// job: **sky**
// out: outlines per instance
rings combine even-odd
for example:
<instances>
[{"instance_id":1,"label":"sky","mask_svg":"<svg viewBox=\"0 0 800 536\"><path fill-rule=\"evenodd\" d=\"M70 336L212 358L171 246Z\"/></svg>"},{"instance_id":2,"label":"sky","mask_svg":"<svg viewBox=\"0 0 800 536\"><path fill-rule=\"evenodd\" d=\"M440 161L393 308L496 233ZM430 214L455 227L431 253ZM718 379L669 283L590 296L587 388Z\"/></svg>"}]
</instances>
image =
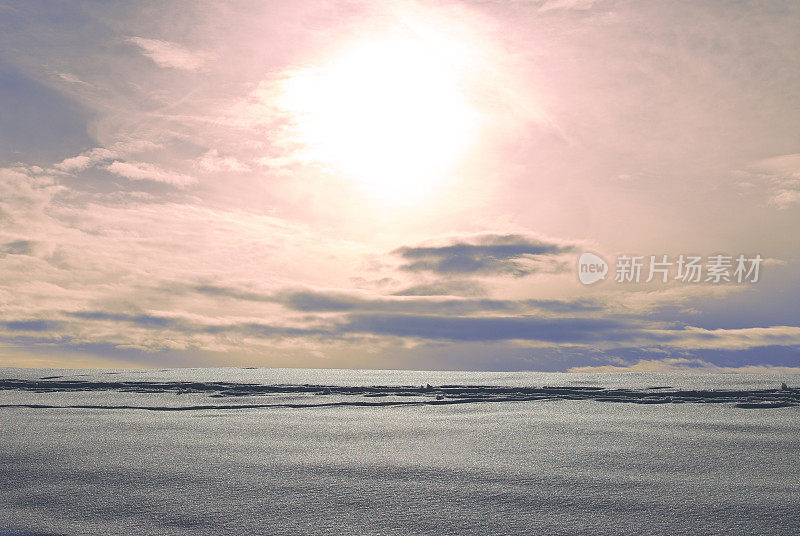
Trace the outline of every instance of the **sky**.
<instances>
[{"instance_id":1,"label":"sky","mask_svg":"<svg viewBox=\"0 0 800 536\"><path fill-rule=\"evenodd\" d=\"M797 2L552 0L414 1L42 2L0 2L0 366L65 368L245 366L446 370L800 372L800 32L800 6ZM580 271L587 257L605 273L587 285ZM698 278L680 271L692 257Z\"/></svg>"}]
</instances>

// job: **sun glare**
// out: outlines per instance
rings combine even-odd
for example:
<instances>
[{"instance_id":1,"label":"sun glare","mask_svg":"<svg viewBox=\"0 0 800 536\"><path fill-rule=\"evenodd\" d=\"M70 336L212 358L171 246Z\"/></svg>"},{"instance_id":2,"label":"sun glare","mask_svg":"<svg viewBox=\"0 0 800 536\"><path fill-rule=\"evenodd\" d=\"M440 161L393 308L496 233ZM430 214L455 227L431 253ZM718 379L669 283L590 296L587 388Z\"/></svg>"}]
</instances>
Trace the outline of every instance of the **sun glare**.
<instances>
[{"instance_id":1,"label":"sun glare","mask_svg":"<svg viewBox=\"0 0 800 536\"><path fill-rule=\"evenodd\" d=\"M402 37L383 37L376 40L367 40L347 49L322 67L295 71L282 85L281 106L291 114L298 138L310 160L320 163L347 180L372 197L389 203L406 203L432 195L453 178L455 166L465 153L475 129L476 115L468 103L462 69L454 59L458 51L443 43Z\"/></svg>"}]
</instances>

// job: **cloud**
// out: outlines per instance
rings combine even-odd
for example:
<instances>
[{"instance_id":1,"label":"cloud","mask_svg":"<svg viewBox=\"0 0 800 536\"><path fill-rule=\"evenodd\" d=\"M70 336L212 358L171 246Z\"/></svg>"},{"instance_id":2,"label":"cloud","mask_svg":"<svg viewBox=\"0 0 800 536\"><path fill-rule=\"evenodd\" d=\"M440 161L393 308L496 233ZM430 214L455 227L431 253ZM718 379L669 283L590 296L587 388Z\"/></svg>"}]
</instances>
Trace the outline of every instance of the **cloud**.
<instances>
[{"instance_id":1,"label":"cloud","mask_svg":"<svg viewBox=\"0 0 800 536\"><path fill-rule=\"evenodd\" d=\"M770 199L770 203L780 209L785 209L791 207L791 206L800 204L800 189L795 190L791 189L782 189L774 194Z\"/></svg>"},{"instance_id":2,"label":"cloud","mask_svg":"<svg viewBox=\"0 0 800 536\"><path fill-rule=\"evenodd\" d=\"M566 300L553 300L532 299L523 301L529 306L535 307L555 313L599 312L604 309L603 305L588 299Z\"/></svg>"},{"instance_id":3,"label":"cloud","mask_svg":"<svg viewBox=\"0 0 800 536\"><path fill-rule=\"evenodd\" d=\"M519 277L542 271L559 271L564 265L553 257L572 251L574 246L547 242L517 234L482 234L464 238L449 239L445 245L403 247L392 252L408 262L401 269L412 272L421 272L425 271L448 275L479 274L508 275Z\"/></svg>"},{"instance_id":4,"label":"cloud","mask_svg":"<svg viewBox=\"0 0 800 536\"><path fill-rule=\"evenodd\" d=\"M147 365L130 360L115 359L100 352L96 355L89 355L83 351L70 351L55 347L16 348L2 347L0 351L0 366L7 367L62 369L110 369L114 368L129 369L140 368Z\"/></svg>"},{"instance_id":5,"label":"cloud","mask_svg":"<svg viewBox=\"0 0 800 536\"><path fill-rule=\"evenodd\" d=\"M34 242L29 240L17 240L0 245L0 256L9 254L18 255L30 255L33 251Z\"/></svg>"},{"instance_id":6,"label":"cloud","mask_svg":"<svg viewBox=\"0 0 800 536\"><path fill-rule=\"evenodd\" d=\"M129 140L127 141L119 141L107 147L97 147L75 156L67 158L53 165L53 167L58 170L68 173L74 173L82 171L96 165L116 159L121 159L140 152L159 148L159 144L146 140Z\"/></svg>"},{"instance_id":7,"label":"cloud","mask_svg":"<svg viewBox=\"0 0 800 536\"><path fill-rule=\"evenodd\" d=\"M202 294L239 300L263 302L272 302L276 299L270 294L262 293L230 287L216 285L204 284L193 287L191 290Z\"/></svg>"},{"instance_id":8,"label":"cloud","mask_svg":"<svg viewBox=\"0 0 800 536\"><path fill-rule=\"evenodd\" d=\"M340 266L360 267L364 251L308 228L251 211L212 210L188 203L153 201L106 205L84 198L77 199L40 169L0 169L0 209L5 234L1 242L11 253L0 259L5 277L0 287L0 312L6 324L0 324L0 339L3 343L76 349L90 344L148 352L172 350L233 354L289 347L331 355L346 348L365 355L404 345L484 345L498 343L518 357L520 348L568 347L575 357L582 349L657 346L670 353L695 348L729 348L733 351L800 344L800 328L790 326L708 330L609 314L614 304L601 299L500 299L482 296L386 294L397 286L380 286L368 292L345 289L354 272ZM517 262L536 253L568 250L571 246L518 234L462 236L429 246L422 256L399 257L406 263L434 260L441 263L466 254L451 246L467 245L467 254L505 275L508 271L490 263ZM256 277L252 274L291 274L284 278ZM564 358L565 365L592 364ZM413 361L420 366L439 366L434 362ZM445 270L433 274L446 279L452 273Z\"/></svg>"},{"instance_id":9,"label":"cloud","mask_svg":"<svg viewBox=\"0 0 800 536\"><path fill-rule=\"evenodd\" d=\"M497 311L518 311L526 308L524 303L509 300L473 299L427 299L367 298L350 295L343 293L299 292L290 292L277 295L278 301L288 308L299 311L331 312L360 311L392 312L426 314L437 313L442 314L459 315Z\"/></svg>"},{"instance_id":10,"label":"cloud","mask_svg":"<svg viewBox=\"0 0 800 536\"><path fill-rule=\"evenodd\" d=\"M86 169L93 164L95 160L87 154L82 154L74 157L67 158L60 162L55 164L54 168L67 172L74 172Z\"/></svg>"},{"instance_id":11,"label":"cloud","mask_svg":"<svg viewBox=\"0 0 800 536\"><path fill-rule=\"evenodd\" d=\"M264 350L260 341L226 341L190 329L172 333L179 325L159 325L157 320L127 317L83 318L58 312L102 309L107 314L127 315L131 309L166 318L186 316L184 310L203 317L202 324L237 324L260 320L283 321L286 311L279 319L280 306L270 302L219 305L221 300L209 293L187 295L160 287L159 281L199 281L220 277L230 289L257 272L270 274L285 269L309 282L319 275L318 257L336 250L331 241L299 225L252 211L210 209L188 202L127 198L110 202L106 196L70 190L36 169L0 169L0 252L0 319L23 322L33 319L63 322L50 331L37 333L36 344L75 344L93 342L150 349L163 346L224 348L228 351L254 346ZM20 343L25 333L1 333L0 342ZM6 328L18 328L23 325L9 324Z\"/></svg>"},{"instance_id":12,"label":"cloud","mask_svg":"<svg viewBox=\"0 0 800 536\"><path fill-rule=\"evenodd\" d=\"M166 41L139 37L132 37L127 40L136 45L142 49L144 55L161 67L190 71L198 71L202 69L204 65L212 56L203 53L193 52L175 43Z\"/></svg>"},{"instance_id":13,"label":"cloud","mask_svg":"<svg viewBox=\"0 0 800 536\"><path fill-rule=\"evenodd\" d=\"M24 240L27 240L33 224L44 217L43 211L57 195L64 192L64 188L55 181L52 176L40 174L39 170L21 167L15 168L0 168L0 222L2 222L2 232L9 233L13 232Z\"/></svg>"},{"instance_id":14,"label":"cloud","mask_svg":"<svg viewBox=\"0 0 800 536\"><path fill-rule=\"evenodd\" d=\"M223 171L245 172L250 170L250 168L235 158L230 156L222 157L216 149L212 149L207 152L198 159L195 165L200 170L207 173L213 173Z\"/></svg>"},{"instance_id":15,"label":"cloud","mask_svg":"<svg viewBox=\"0 0 800 536\"><path fill-rule=\"evenodd\" d=\"M800 367L796 367L765 365L747 365L732 367L716 365L699 359L679 358L663 358L665 359L640 360L635 363L627 363L623 361L619 364L593 366L593 365L570 367L567 372L584 373L611 373L630 372L653 373L737 373L760 374L800 374Z\"/></svg>"},{"instance_id":16,"label":"cloud","mask_svg":"<svg viewBox=\"0 0 800 536\"><path fill-rule=\"evenodd\" d=\"M452 341L479 341L518 340L557 343L583 343L601 340L605 341L629 338L632 330L628 323L618 320L598 318L552 318L526 317L458 317L431 315L372 314L357 314L349 316L347 322L342 329L348 331L402 337Z\"/></svg>"},{"instance_id":17,"label":"cloud","mask_svg":"<svg viewBox=\"0 0 800 536\"><path fill-rule=\"evenodd\" d=\"M795 153L762 159L751 163L751 167L761 171L775 175L788 175L800 177L800 153Z\"/></svg>"},{"instance_id":18,"label":"cloud","mask_svg":"<svg viewBox=\"0 0 800 536\"><path fill-rule=\"evenodd\" d=\"M183 331L185 324L178 319L171 317L167 317L148 314L138 314L116 313L104 311L79 311L65 313L69 316L85 320L106 321L118 323L122 322L135 324L142 327L157 329L171 329Z\"/></svg>"},{"instance_id":19,"label":"cloud","mask_svg":"<svg viewBox=\"0 0 800 536\"><path fill-rule=\"evenodd\" d=\"M66 316L83 320L115 324L128 324L147 330L157 330L190 335L196 334L203 335L242 336L268 338L290 338L321 335L328 337L338 337L337 331L317 326L298 327L257 322L234 321L228 322L215 322L210 319L194 316L169 316L147 313L139 313L135 314L104 311L78 311L64 313ZM183 344L173 345L167 344L161 345L158 339L149 343L155 347L178 347L209 344L210 340L194 339L189 338Z\"/></svg>"},{"instance_id":20,"label":"cloud","mask_svg":"<svg viewBox=\"0 0 800 536\"><path fill-rule=\"evenodd\" d=\"M463 315L504 311L522 313L533 309L554 313L569 313L599 311L603 307L589 300L564 301L558 300L510 300L459 298L446 299L427 296L399 296L383 297L337 291L287 290L271 294L215 285L200 285L190 289L203 294L249 301L278 303L291 310L305 312L377 312L398 313Z\"/></svg>"},{"instance_id":21,"label":"cloud","mask_svg":"<svg viewBox=\"0 0 800 536\"><path fill-rule=\"evenodd\" d=\"M180 187L185 187L197 182L197 179L191 176L171 171L165 170L147 162L129 162L115 161L105 167L108 171L117 175L133 180L144 180L158 182Z\"/></svg>"},{"instance_id":22,"label":"cloud","mask_svg":"<svg viewBox=\"0 0 800 536\"><path fill-rule=\"evenodd\" d=\"M447 280L413 285L393 293L396 296L455 296L478 297L485 296L487 291L484 285L478 282L465 280Z\"/></svg>"},{"instance_id":23,"label":"cloud","mask_svg":"<svg viewBox=\"0 0 800 536\"><path fill-rule=\"evenodd\" d=\"M57 72L56 75L62 80L71 84L76 84L89 87L93 87L92 85L79 79L79 78L74 75L70 73Z\"/></svg>"},{"instance_id":24,"label":"cloud","mask_svg":"<svg viewBox=\"0 0 800 536\"><path fill-rule=\"evenodd\" d=\"M376 337L459 342L487 342L512 340L549 343L581 343L627 337L624 332L630 329L628 323L615 320L591 318L477 317L371 312L355 312L332 318L307 317L279 322L249 321L234 317L219 319L206 316L171 313L167 315L148 312L129 313L103 310L63 311L59 320L51 319L20 320L3 322L0 326L9 332L34 332L38 335L2 335L6 341L45 344L56 343L71 345L90 343L103 343L121 347L137 347L150 350L168 348L200 348L230 351L240 345L242 337L247 337L250 347L257 347L269 340L287 340L302 337L336 340L351 339L355 336L363 341ZM336 304L327 308L341 312Z\"/></svg>"},{"instance_id":25,"label":"cloud","mask_svg":"<svg viewBox=\"0 0 800 536\"><path fill-rule=\"evenodd\" d=\"M800 204L800 153L796 154L788 154L759 160L752 162L748 165L748 171L743 172L743 179L739 185L745 188L751 188L756 184L766 186L767 196L767 203L780 209L787 209Z\"/></svg>"},{"instance_id":26,"label":"cloud","mask_svg":"<svg viewBox=\"0 0 800 536\"><path fill-rule=\"evenodd\" d=\"M10 321L2 322L2 326L7 330L12 331L27 331L36 332L53 331L61 329L64 325L60 322L44 320L18 320L16 321Z\"/></svg>"},{"instance_id":27,"label":"cloud","mask_svg":"<svg viewBox=\"0 0 800 536\"><path fill-rule=\"evenodd\" d=\"M655 340L661 340L671 347L690 349L732 349L739 350L757 347L778 345L785 346L800 346L800 326L778 326L741 328L731 329L706 329L690 326L681 329L665 330L653 330L648 333Z\"/></svg>"},{"instance_id":28,"label":"cloud","mask_svg":"<svg viewBox=\"0 0 800 536\"><path fill-rule=\"evenodd\" d=\"M583 11L592 9L597 4L603 0L547 0L539 7L539 11L542 12L564 10L572 10Z\"/></svg>"}]
</instances>

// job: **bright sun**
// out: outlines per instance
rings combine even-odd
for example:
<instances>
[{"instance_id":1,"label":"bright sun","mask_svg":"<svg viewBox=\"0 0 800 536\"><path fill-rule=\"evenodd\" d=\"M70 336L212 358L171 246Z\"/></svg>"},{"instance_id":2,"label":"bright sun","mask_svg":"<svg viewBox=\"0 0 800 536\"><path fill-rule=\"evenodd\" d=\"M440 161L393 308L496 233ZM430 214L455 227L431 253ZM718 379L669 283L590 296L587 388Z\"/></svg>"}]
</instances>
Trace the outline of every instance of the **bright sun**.
<instances>
[{"instance_id":1,"label":"bright sun","mask_svg":"<svg viewBox=\"0 0 800 536\"><path fill-rule=\"evenodd\" d=\"M280 106L291 114L298 139L310 160L321 163L333 172L349 180L370 196L390 203L408 203L430 195L452 178L456 164L465 153L475 129L476 115L465 94L464 80L456 58L459 52L445 42L424 41L401 37L383 37L353 46L322 67L295 71L283 84Z\"/></svg>"}]
</instances>

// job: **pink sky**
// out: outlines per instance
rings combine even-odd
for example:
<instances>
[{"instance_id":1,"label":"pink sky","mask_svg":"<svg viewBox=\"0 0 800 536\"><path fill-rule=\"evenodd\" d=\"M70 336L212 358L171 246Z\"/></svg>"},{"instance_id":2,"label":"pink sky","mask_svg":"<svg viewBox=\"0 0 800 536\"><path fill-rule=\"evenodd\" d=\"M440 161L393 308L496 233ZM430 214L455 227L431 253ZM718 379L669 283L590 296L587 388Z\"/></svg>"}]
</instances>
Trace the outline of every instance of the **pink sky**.
<instances>
[{"instance_id":1,"label":"pink sky","mask_svg":"<svg viewBox=\"0 0 800 536\"><path fill-rule=\"evenodd\" d=\"M49 367L257 365L266 366L524 370L634 370L785 371L800 367L799 244L795 230L800 222L800 35L800 11L795 3L540 1L456 2L300 2L186 2L55 6L33 2L1 8L0 85L5 109L0 132L0 365ZM577 281L576 260L582 251L593 251L611 263L620 255L762 255L761 278L754 284L616 283L612 278L588 287Z\"/></svg>"}]
</instances>

